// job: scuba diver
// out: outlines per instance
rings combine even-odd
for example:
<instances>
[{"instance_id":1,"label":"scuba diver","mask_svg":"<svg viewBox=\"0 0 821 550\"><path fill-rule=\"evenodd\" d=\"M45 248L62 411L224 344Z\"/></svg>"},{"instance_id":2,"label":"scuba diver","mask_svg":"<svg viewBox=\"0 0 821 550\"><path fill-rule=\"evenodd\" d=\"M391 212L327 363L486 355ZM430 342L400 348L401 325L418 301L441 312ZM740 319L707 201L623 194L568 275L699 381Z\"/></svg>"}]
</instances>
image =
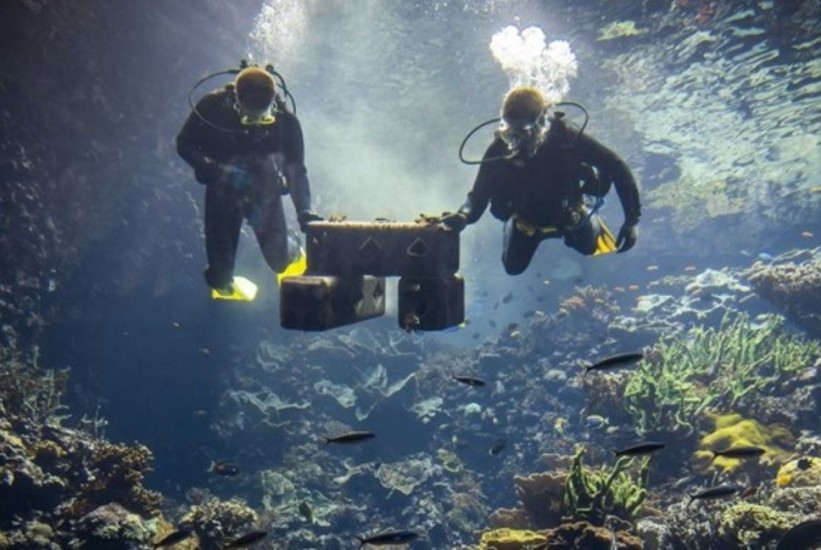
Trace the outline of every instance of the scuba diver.
<instances>
[{"instance_id":1,"label":"scuba diver","mask_svg":"<svg viewBox=\"0 0 821 550\"><path fill-rule=\"evenodd\" d=\"M525 271L541 241L547 238L562 238L566 245L586 255L628 251L636 242L640 208L639 194L633 175L622 159L595 139L583 133L584 125L579 129L564 119L563 113L557 111L549 118L546 112L546 103L541 92L533 87L517 87L509 91L503 100L500 125L482 160L472 163L481 165L472 189L465 202L456 213L444 213L440 220L447 228L458 231L479 220L489 204L492 216L506 223L502 259L507 274L516 275ZM624 222L615 240L596 212L610 188L614 184L624 212ZM585 196L596 197L596 204L592 207L584 203ZM465 139L461 147L476 130L500 119L493 119L474 129Z\"/></svg>"},{"instance_id":2,"label":"scuba diver","mask_svg":"<svg viewBox=\"0 0 821 550\"><path fill-rule=\"evenodd\" d=\"M264 69L243 62L239 70L220 71L204 78L194 85L192 92L207 79L222 74L236 74L233 82L204 96L195 106L191 103L192 111L176 138L178 155L193 168L196 180L206 186L205 207L205 235L208 266L204 273L206 282L214 291L214 297L229 297L238 292L236 285L243 278L233 276L235 258L243 219L252 227L266 262L277 273L282 273L293 259L289 254L288 235L282 195L290 194L301 230L305 232L308 223L323 218L312 211L309 181L304 163L304 146L301 126L294 113L288 111L284 100L278 96L273 76L277 76L286 96L291 97L281 77L270 65Z\"/></svg>"}]
</instances>

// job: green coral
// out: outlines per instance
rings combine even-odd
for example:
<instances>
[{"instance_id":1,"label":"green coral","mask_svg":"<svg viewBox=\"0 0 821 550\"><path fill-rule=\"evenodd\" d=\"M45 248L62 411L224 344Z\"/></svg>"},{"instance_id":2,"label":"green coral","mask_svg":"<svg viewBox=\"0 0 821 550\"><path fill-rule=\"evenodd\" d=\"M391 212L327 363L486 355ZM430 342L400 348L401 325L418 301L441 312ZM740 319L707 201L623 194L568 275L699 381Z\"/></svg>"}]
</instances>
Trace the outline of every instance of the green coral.
<instances>
[{"instance_id":1,"label":"green coral","mask_svg":"<svg viewBox=\"0 0 821 550\"><path fill-rule=\"evenodd\" d=\"M821 354L821 344L789 334L784 329L784 317L772 316L764 323L753 323L747 314L726 315L718 328L693 327L685 339L678 335L658 343L639 366L625 388L625 408L634 418L639 429L646 433L660 430L693 433L694 424L702 413L710 408L734 408L748 395L762 393L814 362Z\"/></svg>"},{"instance_id":2,"label":"green coral","mask_svg":"<svg viewBox=\"0 0 821 550\"><path fill-rule=\"evenodd\" d=\"M633 477L629 471L633 458L624 456L619 457L610 469L592 470L582 466L582 459L585 449L581 446L574 456L566 482L564 500L565 509L572 518L585 520L595 525L603 525L607 516L616 516L626 520L632 518L647 496L647 489L650 457L644 457L641 461L637 477Z\"/></svg>"}]
</instances>

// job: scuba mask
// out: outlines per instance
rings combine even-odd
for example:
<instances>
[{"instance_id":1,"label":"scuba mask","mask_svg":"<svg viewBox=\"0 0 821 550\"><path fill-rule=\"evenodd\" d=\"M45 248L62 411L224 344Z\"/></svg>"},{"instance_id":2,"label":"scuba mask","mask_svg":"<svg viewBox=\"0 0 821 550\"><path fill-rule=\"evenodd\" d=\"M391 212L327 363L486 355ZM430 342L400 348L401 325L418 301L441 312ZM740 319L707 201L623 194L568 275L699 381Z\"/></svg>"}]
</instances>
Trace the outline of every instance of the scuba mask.
<instances>
[{"instance_id":1,"label":"scuba mask","mask_svg":"<svg viewBox=\"0 0 821 550\"><path fill-rule=\"evenodd\" d=\"M240 115L240 121L243 126L264 126L274 124L276 121L276 110L274 106L266 110L258 112L254 112L249 110L243 109L238 101L235 105L235 108Z\"/></svg>"},{"instance_id":2,"label":"scuba mask","mask_svg":"<svg viewBox=\"0 0 821 550\"><path fill-rule=\"evenodd\" d=\"M496 132L497 137L504 142L511 154L517 155L523 154L531 158L536 152L545 139L546 133L543 115L536 120L529 119L503 118L501 123Z\"/></svg>"}]
</instances>

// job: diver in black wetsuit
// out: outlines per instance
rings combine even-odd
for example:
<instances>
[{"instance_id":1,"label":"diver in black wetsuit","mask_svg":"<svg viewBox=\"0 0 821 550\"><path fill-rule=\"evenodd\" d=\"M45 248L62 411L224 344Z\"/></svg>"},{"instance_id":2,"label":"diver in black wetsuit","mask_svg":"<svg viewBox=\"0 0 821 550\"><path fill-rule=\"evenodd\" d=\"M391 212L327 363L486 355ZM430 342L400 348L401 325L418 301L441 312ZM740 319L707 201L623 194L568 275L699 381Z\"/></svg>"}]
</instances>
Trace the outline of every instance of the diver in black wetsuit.
<instances>
[{"instance_id":1,"label":"diver in black wetsuit","mask_svg":"<svg viewBox=\"0 0 821 550\"><path fill-rule=\"evenodd\" d=\"M205 230L208 267L205 271L205 279L209 287L230 293L239 234L243 222L246 218L254 231L266 262L278 274L289 265L288 238L282 195L290 193L303 233L308 222L323 219L311 210L310 188L304 161L304 146L301 126L296 116L286 110L284 102L277 95L274 80L267 70L252 66L241 70L233 83L207 95L199 101L177 136L177 152L194 170L197 181L206 185L205 212Z\"/></svg>"},{"instance_id":2,"label":"diver in black wetsuit","mask_svg":"<svg viewBox=\"0 0 821 550\"><path fill-rule=\"evenodd\" d=\"M456 213L445 213L441 220L447 227L458 231L479 220L490 202L491 215L506 222L502 262L507 273L513 275L522 273L528 267L539 244L545 238L563 238L566 245L586 255L613 251L624 252L633 247L637 239L637 225L640 215L640 202L636 183L628 167L614 152L565 121L560 113L546 121L544 97L536 88L520 87L510 91L504 99L501 113L502 123L494 140L485 152L475 183L465 202ZM624 213L624 221L616 240L612 238L595 211L584 204L584 194L600 198L609 192L611 184L615 185Z\"/></svg>"}]
</instances>

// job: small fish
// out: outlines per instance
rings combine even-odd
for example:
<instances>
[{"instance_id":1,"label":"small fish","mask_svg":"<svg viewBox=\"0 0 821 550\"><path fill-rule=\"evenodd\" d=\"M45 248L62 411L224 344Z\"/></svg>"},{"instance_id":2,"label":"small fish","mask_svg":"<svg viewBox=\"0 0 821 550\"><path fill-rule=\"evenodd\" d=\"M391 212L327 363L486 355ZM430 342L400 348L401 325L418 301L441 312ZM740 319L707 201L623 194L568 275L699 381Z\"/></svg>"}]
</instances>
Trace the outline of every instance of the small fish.
<instances>
[{"instance_id":1,"label":"small fish","mask_svg":"<svg viewBox=\"0 0 821 550\"><path fill-rule=\"evenodd\" d=\"M733 485L725 484L711 487L689 495L689 500L687 506L689 506L694 500L713 499L726 497L734 494L739 491L739 487Z\"/></svg>"},{"instance_id":2,"label":"small fish","mask_svg":"<svg viewBox=\"0 0 821 550\"><path fill-rule=\"evenodd\" d=\"M744 489L744 490L740 495L740 499L747 499L751 498L757 494L759 487L758 485L753 485Z\"/></svg>"},{"instance_id":3,"label":"small fish","mask_svg":"<svg viewBox=\"0 0 821 550\"><path fill-rule=\"evenodd\" d=\"M628 364L640 361L644 356L642 352L628 352L607 357L591 365L585 366L584 369L583 380L589 372L596 370L601 370L613 368L622 367Z\"/></svg>"},{"instance_id":4,"label":"small fish","mask_svg":"<svg viewBox=\"0 0 821 550\"><path fill-rule=\"evenodd\" d=\"M813 459L809 457L803 457L797 460L796 465L799 470L805 471L809 469L812 465Z\"/></svg>"},{"instance_id":5,"label":"small fish","mask_svg":"<svg viewBox=\"0 0 821 550\"><path fill-rule=\"evenodd\" d=\"M789 529L779 541L775 550L811 550L817 548L821 543L821 518L817 518L802 522Z\"/></svg>"},{"instance_id":6,"label":"small fish","mask_svg":"<svg viewBox=\"0 0 821 550\"><path fill-rule=\"evenodd\" d=\"M686 272L692 272L696 270L698 268L694 265L688 265L683 268L683 270Z\"/></svg>"},{"instance_id":7,"label":"small fish","mask_svg":"<svg viewBox=\"0 0 821 550\"><path fill-rule=\"evenodd\" d=\"M659 442L645 442L637 444L618 450L613 450L616 457L623 456L631 456L648 455L665 448L667 444Z\"/></svg>"},{"instance_id":8,"label":"small fish","mask_svg":"<svg viewBox=\"0 0 821 550\"><path fill-rule=\"evenodd\" d=\"M251 531L223 547L223 550L231 550L245 548L249 547L267 537L267 531Z\"/></svg>"},{"instance_id":9,"label":"small fish","mask_svg":"<svg viewBox=\"0 0 821 550\"><path fill-rule=\"evenodd\" d=\"M327 436L323 436L325 443L323 447L328 445L329 443L348 444L353 444L369 440L375 437L375 433L364 431L352 431L331 437Z\"/></svg>"},{"instance_id":10,"label":"small fish","mask_svg":"<svg viewBox=\"0 0 821 550\"><path fill-rule=\"evenodd\" d=\"M502 299L502 303L504 303L506 304L512 301L514 296L513 295L512 291L509 291Z\"/></svg>"},{"instance_id":11,"label":"small fish","mask_svg":"<svg viewBox=\"0 0 821 550\"><path fill-rule=\"evenodd\" d=\"M588 429L598 429L608 425L608 420L604 417L600 415L588 415L584 420L585 424Z\"/></svg>"},{"instance_id":12,"label":"small fish","mask_svg":"<svg viewBox=\"0 0 821 550\"><path fill-rule=\"evenodd\" d=\"M812 232L808 231L803 231L800 236L803 238L810 239L814 238L814 234Z\"/></svg>"},{"instance_id":13,"label":"small fish","mask_svg":"<svg viewBox=\"0 0 821 550\"><path fill-rule=\"evenodd\" d=\"M300 514L304 517L307 522L313 523L313 509L307 501L302 501L299 505L298 510Z\"/></svg>"},{"instance_id":14,"label":"small fish","mask_svg":"<svg viewBox=\"0 0 821 550\"><path fill-rule=\"evenodd\" d=\"M453 379L459 382L467 385L473 387L482 387L486 386L486 382L480 378L471 376L463 375L452 375Z\"/></svg>"},{"instance_id":15,"label":"small fish","mask_svg":"<svg viewBox=\"0 0 821 550\"><path fill-rule=\"evenodd\" d=\"M519 326L519 324L514 322L515 323L511 323L507 326L506 330L510 333L518 330Z\"/></svg>"},{"instance_id":16,"label":"small fish","mask_svg":"<svg viewBox=\"0 0 821 550\"><path fill-rule=\"evenodd\" d=\"M366 545L382 546L389 545L406 544L418 538L418 534L412 531L401 530L399 531L389 531L368 537L355 537L360 543L357 549L359 549Z\"/></svg>"},{"instance_id":17,"label":"small fish","mask_svg":"<svg viewBox=\"0 0 821 550\"><path fill-rule=\"evenodd\" d=\"M764 252L762 252L757 255L757 259L766 262L772 262L774 258L771 254Z\"/></svg>"},{"instance_id":18,"label":"small fish","mask_svg":"<svg viewBox=\"0 0 821 550\"><path fill-rule=\"evenodd\" d=\"M167 547L172 546L192 536L194 531L184 529L180 529L169 534L159 541L153 544L155 548Z\"/></svg>"},{"instance_id":19,"label":"small fish","mask_svg":"<svg viewBox=\"0 0 821 550\"><path fill-rule=\"evenodd\" d=\"M766 453L766 449L755 446L742 446L738 447L733 447L720 451L714 450L710 450L713 454L713 460L720 456L721 457L732 459L740 459L756 457L760 456Z\"/></svg>"},{"instance_id":20,"label":"small fish","mask_svg":"<svg viewBox=\"0 0 821 550\"><path fill-rule=\"evenodd\" d=\"M209 468L209 472L210 472L223 477L232 477L238 475L240 471L239 467L236 465L227 461L219 461L215 462L212 462Z\"/></svg>"},{"instance_id":21,"label":"small fish","mask_svg":"<svg viewBox=\"0 0 821 550\"><path fill-rule=\"evenodd\" d=\"M504 438L500 438L493 444L489 450L489 454L493 456L497 455L505 449L506 445L506 441Z\"/></svg>"},{"instance_id":22,"label":"small fish","mask_svg":"<svg viewBox=\"0 0 821 550\"><path fill-rule=\"evenodd\" d=\"M638 285L634 284L629 284L631 285L628 285L627 289L633 291L639 290L640 287Z\"/></svg>"},{"instance_id":23,"label":"small fish","mask_svg":"<svg viewBox=\"0 0 821 550\"><path fill-rule=\"evenodd\" d=\"M646 267L646 271L650 272L655 271L656 271L660 268L659 267L658 265L649 265L647 266Z\"/></svg>"}]
</instances>

